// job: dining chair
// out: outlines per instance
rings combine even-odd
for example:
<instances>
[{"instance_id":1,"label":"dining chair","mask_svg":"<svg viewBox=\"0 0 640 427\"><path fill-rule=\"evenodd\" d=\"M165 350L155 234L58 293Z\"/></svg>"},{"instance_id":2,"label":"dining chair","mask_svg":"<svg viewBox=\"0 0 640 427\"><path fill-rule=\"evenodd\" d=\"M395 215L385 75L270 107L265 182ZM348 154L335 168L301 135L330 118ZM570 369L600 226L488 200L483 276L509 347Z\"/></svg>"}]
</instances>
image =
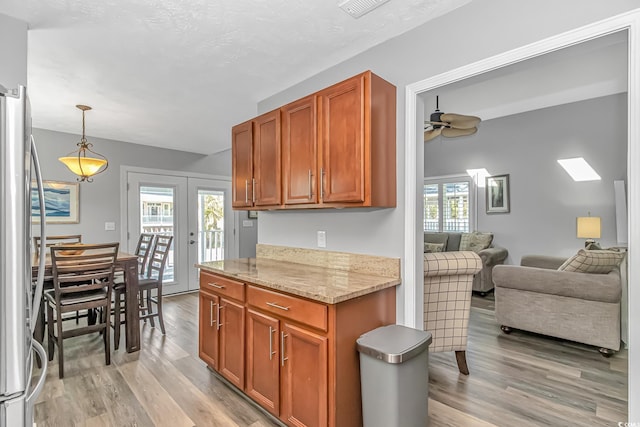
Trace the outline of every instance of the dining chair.
<instances>
[{"instance_id":1,"label":"dining chair","mask_svg":"<svg viewBox=\"0 0 640 427\"><path fill-rule=\"evenodd\" d=\"M110 319L111 297L115 265L119 247L118 243L84 245L79 250L77 245L55 245L50 247L51 253L53 280L53 288L45 293L47 304L47 320L49 361L53 360L54 343L58 348L59 378L64 378L64 362L63 341L67 338L98 332L103 333L106 366L110 364ZM95 324L90 324L72 329L62 327L63 313L71 312L80 310L100 310L101 314L96 320Z\"/></svg>"},{"instance_id":2,"label":"dining chair","mask_svg":"<svg viewBox=\"0 0 640 427\"><path fill-rule=\"evenodd\" d=\"M140 311L145 314L140 315L140 319L149 319L152 327L155 327L153 318L158 317L161 331L164 336L165 330L162 311L162 292L163 276L173 239L173 236L157 235L155 245L149 263L145 277L140 278L138 287L139 291L139 297L141 304ZM152 308L152 304L157 305L155 313ZM152 294L155 289L155 296Z\"/></svg>"},{"instance_id":3,"label":"dining chair","mask_svg":"<svg viewBox=\"0 0 640 427\"><path fill-rule=\"evenodd\" d=\"M113 304L114 318L113 324L114 330L114 347L116 351L119 347L120 333L121 326L126 322L121 318L125 311L125 301L126 285L123 272L118 272L117 276L114 283L114 300ZM155 234L149 233L141 233L134 254L138 256L138 276L145 276L146 271L155 240Z\"/></svg>"}]
</instances>

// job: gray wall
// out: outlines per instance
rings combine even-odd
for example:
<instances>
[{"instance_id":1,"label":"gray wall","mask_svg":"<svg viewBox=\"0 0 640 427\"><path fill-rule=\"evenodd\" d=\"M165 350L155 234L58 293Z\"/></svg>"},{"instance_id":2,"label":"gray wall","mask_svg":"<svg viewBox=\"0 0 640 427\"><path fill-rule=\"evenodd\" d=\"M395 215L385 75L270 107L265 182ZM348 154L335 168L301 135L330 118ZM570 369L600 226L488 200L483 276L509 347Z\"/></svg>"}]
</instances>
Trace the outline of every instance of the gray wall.
<instances>
[{"instance_id":1,"label":"gray wall","mask_svg":"<svg viewBox=\"0 0 640 427\"><path fill-rule=\"evenodd\" d=\"M80 201L80 224L49 224L47 234L68 234L78 232L83 235L83 240L87 242L112 241L119 241L120 233L120 169L122 165L180 171L188 171L215 174L213 170L206 168L193 169L193 165L202 159L202 155L172 150L163 149L88 136L89 142L93 143L95 151L105 156L109 161L108 169L96 177L92 183L80 183L79 197ZM33 130L44 179L75 182L75 176L57 159L76 148L75 144L80 140L80 135L37 129ZM104 224L108 220L116 223L116 231L104 231Z\"/></svg>"},{"instance_id":2,"label":"gray wall","mask_svg":"<svg viewBox=\"0 0 640 427\"><path fill-rule=\"evenodd\" d=\"M266 112L363 71L369 69L397 86L397 204L398 208L367 212L349 209L334 211L268 212L260 217L258 241L262 243L315 247L315 231L327 230L327 249L349 251L404 258L404 160L405 86L456 68L638 7L637 2L630 0L615 0L604 3L589 0L587 8L582 0L528 2L504 0L475 0L446 15L373 48L260 102L257 112ZM398 321L403 322L404 314L400 302L403 290L401 286L398 295Z\"/></svg>"},{"instance_id":3,"label":"gray wall","mask_svg":"<svg viewBox=\"0 0 640 427\"><path fill-rule=\"evenodd\" d=\"M10 89L27 84L27 24L28 23L0 13L0 58L0 84Z\"/></svg>"},{"instance_id":4,"label":"gray wall","mask_svg":"<svg viewBox=\"0 0 640 427\"><path fill-rule=\"evenodd\" d=\"M485 167L493 175L510 174L511 213L507 214L485 214L485 189L479 187L477 200L478 230L494 232L494 243L508 248L510 256L506 263L519 264L522 254L537 254L569 256L584 245L584 240L576 238L576 217L590 215L602 217L602 245L611 246L616 244L615 206L613 180L626 180L627 166L627 98L625 93L529 112L483 122L475 135L458 138L439 138L424 144L425 177L467 173L466 169ZM574 182L557 163L557 159L583 156L602 177L602 181Z\"/></svg>"}]
</instances>

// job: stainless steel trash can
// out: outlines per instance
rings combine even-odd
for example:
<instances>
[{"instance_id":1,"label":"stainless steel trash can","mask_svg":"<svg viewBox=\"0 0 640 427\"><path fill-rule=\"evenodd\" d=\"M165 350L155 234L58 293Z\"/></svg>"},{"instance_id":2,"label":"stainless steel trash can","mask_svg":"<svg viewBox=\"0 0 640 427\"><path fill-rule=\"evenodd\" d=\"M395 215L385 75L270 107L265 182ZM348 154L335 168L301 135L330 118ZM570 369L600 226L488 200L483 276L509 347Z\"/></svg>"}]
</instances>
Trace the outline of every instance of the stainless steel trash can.
<instances>
[{"instance_id":1,"label":"stainless steel trash can","mask_svg":"<svg viewBox=\"0 0 640 427\"><path fill-rule=\"evenodd\" d=\"M427 426L428 396L428 347L432 339L431 333L399 325L388 325L365 333L357 339L357 349L360 354L360 368L363 420L364 427L423 427Z\"/></svg>"}]
</instances>

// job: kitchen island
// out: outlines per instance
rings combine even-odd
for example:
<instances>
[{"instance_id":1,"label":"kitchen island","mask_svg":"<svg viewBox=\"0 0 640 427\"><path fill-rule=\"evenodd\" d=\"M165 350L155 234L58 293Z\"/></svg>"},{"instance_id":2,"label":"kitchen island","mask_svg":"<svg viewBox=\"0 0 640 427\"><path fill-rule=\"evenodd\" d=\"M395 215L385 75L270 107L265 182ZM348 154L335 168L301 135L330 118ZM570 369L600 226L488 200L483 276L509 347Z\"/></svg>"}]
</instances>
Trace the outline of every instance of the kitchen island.
<instances>
[{"instance_id":1,"label":"kitchen island","mask_svg":"<svg viewBox=\"0 0 640 427\"><path fill-rule=\"evenodd\" d=\"M204 361L238 389L287 425L296 426L362 426L358 355L355 342L360 335L379 326L395 323L395 288L400 282L400 259L355 254L263 245L257 245L257 257L200 263L200 311L199 354Z\"/></svg>"}]
</instances>

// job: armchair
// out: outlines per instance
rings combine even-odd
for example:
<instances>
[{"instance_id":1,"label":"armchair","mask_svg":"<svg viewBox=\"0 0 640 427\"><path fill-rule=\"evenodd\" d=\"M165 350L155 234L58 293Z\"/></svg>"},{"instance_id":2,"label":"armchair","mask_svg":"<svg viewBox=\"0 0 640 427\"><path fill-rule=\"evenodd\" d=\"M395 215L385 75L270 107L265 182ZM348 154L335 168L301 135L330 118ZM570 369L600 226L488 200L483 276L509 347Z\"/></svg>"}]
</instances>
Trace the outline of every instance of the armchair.
<instances>
[{"instance_id":1,"label":"armchair","mask_svg":"<svg viewBox=\"0 0 640 427\"><path fill-rule=\"evenodd\" d=\"M455 351L459 372L465 375L469 374L466 358L466 350L471 301L473 275L479 272L482 267L481 258L473 251L456 251L454 252L424 253L424 330L432 334L431 352Z\"/></svg>"}]
</instances>

